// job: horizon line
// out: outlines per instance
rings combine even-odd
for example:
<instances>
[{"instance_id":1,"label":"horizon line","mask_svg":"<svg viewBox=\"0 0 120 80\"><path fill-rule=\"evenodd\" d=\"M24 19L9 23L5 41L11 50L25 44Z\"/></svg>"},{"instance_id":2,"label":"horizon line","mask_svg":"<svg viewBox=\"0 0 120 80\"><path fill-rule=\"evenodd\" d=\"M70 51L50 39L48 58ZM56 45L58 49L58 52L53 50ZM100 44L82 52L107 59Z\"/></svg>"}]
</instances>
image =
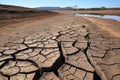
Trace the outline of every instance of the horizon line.
<instances>
[{"instance_id":1,"label":"horizon line","mask_svg":"<svg viewBox=\"0 0 120 80\"><path fill-rule=\"evenodd\" d=\"M0 3L0 5L4 5L13 6L24 7L28 8L32 8L45 7L57 7L64 8L69 7L74 8L74 6L63 6L65 7L61 6L38 6L34 7L22 6L23 5L19 6L21 5L8 4L4 4ZM108 7L103 6L99 7L76 7L79 8L86 8L84 9L89 8L99 8L103 7L108 8L120 8L120 7Z\"/></svg>"}]
</instances>

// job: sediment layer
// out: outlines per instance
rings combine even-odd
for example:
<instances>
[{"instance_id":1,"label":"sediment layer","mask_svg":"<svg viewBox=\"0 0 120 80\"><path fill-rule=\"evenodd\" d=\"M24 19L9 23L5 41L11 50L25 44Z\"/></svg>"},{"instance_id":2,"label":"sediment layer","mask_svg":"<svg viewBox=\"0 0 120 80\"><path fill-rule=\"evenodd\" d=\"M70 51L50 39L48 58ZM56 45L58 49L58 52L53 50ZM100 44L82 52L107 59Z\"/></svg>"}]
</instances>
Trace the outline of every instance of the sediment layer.
<instances>
[{"instance_id":1,"label":"sediment layer","mask_svg":"<svg viewBox=\"0 0 120 80\"><path fill-rule=\"evenodd\" d=\"M62 19L58 20L57 19L59 18L55 18L52 22L46 23L45 24L42 29L46 31L44 33L37 31L39 32L34 32L34 34L22 36L18 34L19 37L15 38L7 43L0 47L0 79L3 80L119 80L120 76L119 62L120 60L119 56L120 48L120 42L119 38L114 37L110 36L108 32L103 31L96 27L96 26L85 19L81 17L67 16L61 16ZM49 30L44 27L48 26ZM65 19L65 17L69 17L69 19ZM56 23L50 23L55 21L56 19Z\"/></svg>"}]
</instances>

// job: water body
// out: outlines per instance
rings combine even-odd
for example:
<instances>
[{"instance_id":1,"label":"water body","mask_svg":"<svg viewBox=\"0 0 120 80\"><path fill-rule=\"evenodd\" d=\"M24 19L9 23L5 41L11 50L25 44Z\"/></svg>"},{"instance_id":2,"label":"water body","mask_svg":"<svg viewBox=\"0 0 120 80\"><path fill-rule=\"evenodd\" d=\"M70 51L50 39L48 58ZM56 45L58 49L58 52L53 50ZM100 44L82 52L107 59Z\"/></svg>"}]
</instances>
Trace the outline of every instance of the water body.
<instances>
[{"instance_id":1,"label":"water body","mask_svg":"<svg viewBox=\"0 0 120 80\"><path fill-rule=\"evenodd\" d=\"M79 16L86 16L97 17L101 18L112 19L116 20L120 22L120 16L114 15L102 15L90 14L83 14L77 13L74 15Z\"/></svg>"}]
</instances>

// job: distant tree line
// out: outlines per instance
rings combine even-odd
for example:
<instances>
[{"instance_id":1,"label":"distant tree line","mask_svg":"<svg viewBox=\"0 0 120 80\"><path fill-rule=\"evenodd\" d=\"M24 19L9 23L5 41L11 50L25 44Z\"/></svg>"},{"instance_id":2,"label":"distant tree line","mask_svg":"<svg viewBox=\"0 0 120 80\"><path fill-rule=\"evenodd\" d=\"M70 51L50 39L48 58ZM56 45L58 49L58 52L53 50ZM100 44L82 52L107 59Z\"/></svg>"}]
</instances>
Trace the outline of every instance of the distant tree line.
<instances>
[{"instance_id":1,"label":"distant tree line","mask_svg":"<svg viewBox=\"0 0 120 80\"><path fill-rule=\"evenodd\" d=\"M74 10L114 10L112 9L116 10L120 10L120 8L110 8L102 7L100 8L77 8L75 9L74 7Z\"/></svg>"}]
</instances>

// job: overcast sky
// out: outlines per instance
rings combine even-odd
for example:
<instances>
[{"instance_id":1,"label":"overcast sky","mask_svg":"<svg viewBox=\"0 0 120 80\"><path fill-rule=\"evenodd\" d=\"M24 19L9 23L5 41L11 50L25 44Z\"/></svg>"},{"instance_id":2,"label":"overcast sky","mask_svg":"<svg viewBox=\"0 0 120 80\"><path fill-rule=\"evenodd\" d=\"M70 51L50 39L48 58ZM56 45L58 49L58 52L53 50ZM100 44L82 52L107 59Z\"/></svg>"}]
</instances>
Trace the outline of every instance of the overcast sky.
<instances>
[{"instance_id":1,"label":"overcast sky","mask_svg":"<svg viewBox=\"0 0 120 80\"><path fill-rule=\"evenodd\" d=\"M0 0L0 4L5 4L14 5L28 7L34 8L35 7L43 7L47 6L60 7L72 7L76 5L80 7L81 8L87 8L100 7L104 7L102 6L107 7L120 7L120 0Z\"/></svg>"}]
</instances>

